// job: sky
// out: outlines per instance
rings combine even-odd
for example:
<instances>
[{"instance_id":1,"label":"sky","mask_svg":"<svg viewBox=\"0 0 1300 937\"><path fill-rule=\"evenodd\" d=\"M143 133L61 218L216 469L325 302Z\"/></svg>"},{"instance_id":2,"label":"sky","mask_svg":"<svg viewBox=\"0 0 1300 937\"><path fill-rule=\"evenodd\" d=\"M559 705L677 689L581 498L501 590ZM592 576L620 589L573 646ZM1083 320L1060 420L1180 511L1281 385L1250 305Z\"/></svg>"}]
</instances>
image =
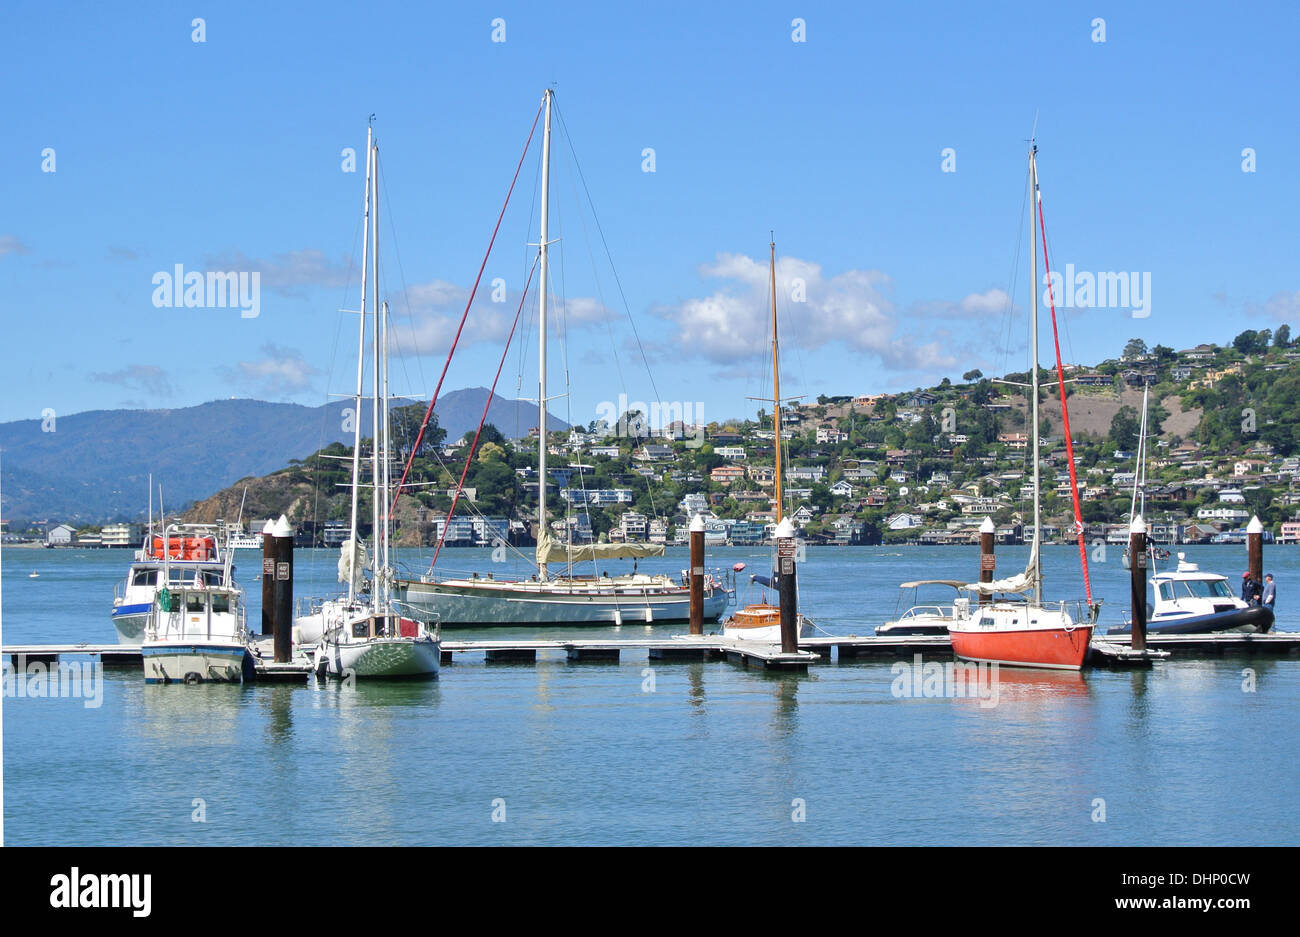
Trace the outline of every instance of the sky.
<instances>
[{"instance_id":1,"label":"sky","mask_svg":"<svg viewBox=\"0 0 1300 937\"><path fill-rule=\"evenodd\" d=\"M550 410L584 424L624 402L664 402L703 422L752 414L770 394L768 243L776 241L783 395L860 394L912 389L979 369L989 374L1025 369L1030 292L1026 141L1035 136L1051 269L1071 274L1072 307L1060 309L1064 360L1091 363L1118 355L1129 337L1183 348L1300 320L1300 130L1295 53L1300 7L1284 2L1238 6L1177 3L863 3L435 4L56 3L9 0L0 9L4 133L0 147L0 422L118 407L175 408L235 396L318 405L354 384L358 302L365 131L370 114L380 148L381 289L393 312L392 391L422 398L432 392L546 87L555 89L551 198ZM538 240L540 128L529 149L444 390L491 384ZM158 276L181 270L258 275L256 314L234 301L171 309L159 301ZM506 355L498 393L537 396L536 286ZM1088 295L1085 284L1120 272L1131 294Z\"/></svg>"}]
</instances>

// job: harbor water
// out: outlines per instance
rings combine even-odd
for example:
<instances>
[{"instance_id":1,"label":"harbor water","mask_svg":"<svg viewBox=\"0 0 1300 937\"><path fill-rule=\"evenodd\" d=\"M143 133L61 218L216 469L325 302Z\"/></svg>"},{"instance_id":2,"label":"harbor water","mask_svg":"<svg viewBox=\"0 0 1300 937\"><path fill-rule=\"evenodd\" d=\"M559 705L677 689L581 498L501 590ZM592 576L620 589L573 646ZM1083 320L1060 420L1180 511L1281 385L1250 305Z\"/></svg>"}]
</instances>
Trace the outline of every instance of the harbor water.
<instances>
[{"instance_id":1,"label":"harbor water","mask_svg":"<svg viewBox=\"0 0 1300 937\"><path fill-rule=\"evenodd\" d=\"M530 665L484 664L481 655L458 655L436 681L356 684L146 686L137 667L105 669L95 698L3 698L5 844L318 844L486 844L1295 845L1300 835L1292 805L1300 738L1292 726L1300 703L1300 658L1242 657L1166 661L1145 672L1093 670L1080 675L1001 669L995 706L984 700L900 690L901 668L893 660L815 664L806 675L768 675L724 663L664 663L635 650L616 663L568 663L561 654ZM4 550L3 643L113 643L110 601L131 557L127 550ZM828 633L864 635L895 614L900 580L976 576L976 548L862 547L811 549L799 570L802 610ZM1263 560L1279 583L1278 630L1300 631L1300 549L1267 546ZM443 639L580 636L633 638L682 632L685 627L626 624L619 628L446 632ZM1101 629L1123 620L1129 579L1113 547L1092 569L1093 592L1104 600ZM1044 549L1047 598L1083 598L1076 548L1056 545ZM298 551L296 595L326 595L335 589L335 553ZM709 568L745 563L739 600L758 598L743 582L771 562L765 548L710 549ZM1188 558L1239 583L1245 546L1186 547ZM443 551L448 565L503 576L528 572L522 559L500 565L488 549ZM241 550L236 575L248 593L250 626L259 623L260 555ZM641 571L682 572L687 551L671 547L667 557L640 563ZM1023 566L1025 548L1000 549L1000 575Z\"/></svg>"}]
</instances>

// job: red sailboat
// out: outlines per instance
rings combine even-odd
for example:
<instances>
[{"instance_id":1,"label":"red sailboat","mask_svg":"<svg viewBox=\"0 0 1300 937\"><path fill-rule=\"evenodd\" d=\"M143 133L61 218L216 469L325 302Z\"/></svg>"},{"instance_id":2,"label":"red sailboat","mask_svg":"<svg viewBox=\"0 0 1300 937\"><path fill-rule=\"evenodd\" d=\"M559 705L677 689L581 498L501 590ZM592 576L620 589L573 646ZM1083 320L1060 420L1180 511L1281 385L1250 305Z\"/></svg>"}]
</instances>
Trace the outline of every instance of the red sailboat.
<instances>
[{"instance_id":1,"label":"red sailboat","mask_svg":"<svg viewBox=\"0 0 1300 937\"><path fill-rule=\"evenodd\" d=\"M1006 665L1071 670L1081 670L1086 657L1098 609L1091 596L1073 456L1073 451L1056 328L1054 298L1051 304L1059 390L1062 409L1078 540L1087 596L1086 621L1077 621L1067 609L1067 602L1044 602L1042 597L1039 426L1039 375L1037 279L1037 239L1042 220L1036 165L1036 147L1031 143L1029 155L1030 184L1034 199L1031 210L1033 217L1031 300L1031 457L1033 464L1034 512L1033 539L1029 560L1024 572L1000 581L968 584L966 589L983 597L982 603L971 606L948 627L955 654L969 660ZM1043 259L1047 262L1045 235Z\"/></svg>"}]
</instances>

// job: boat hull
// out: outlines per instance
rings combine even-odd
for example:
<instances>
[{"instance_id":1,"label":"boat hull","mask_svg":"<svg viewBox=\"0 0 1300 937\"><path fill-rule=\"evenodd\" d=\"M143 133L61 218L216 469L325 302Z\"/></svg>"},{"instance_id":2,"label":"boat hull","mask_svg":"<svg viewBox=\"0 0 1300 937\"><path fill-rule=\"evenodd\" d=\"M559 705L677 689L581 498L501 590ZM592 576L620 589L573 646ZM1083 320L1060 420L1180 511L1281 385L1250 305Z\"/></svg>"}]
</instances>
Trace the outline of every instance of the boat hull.
<instances>
[{"instance_id":1,"label":"boat hull","mask_svg":"<svg viewBox=\"0 0 1300 937\"><path fill-rule=\"evenodd\" d=\"M659 595L615 595L579 590L569 593L495 587L491 583L468 585L399 581L394 585L398 600L417 612L417 617L429 616L444 628L543 626L597 626L615 624L668 624L689 622L689 592L685 590ZM727 606L727 594L716 588L704 601L704 620L715 623Z\"/></svg>"},{"instance_id":2,"label":"boat hull","mask_svg":"<svg viewBox=\"0 0 1300 937\"><path fill-rule=\"evenodd\" d=\"M1025 629L949 630L954 654L968 660L1012 666L1070 670L1080 670L1087 654L1093 628L1089 624L1068 628Z\"/></svg>"},{"instance_id":3,"label":"boat hull","mask_svg":"<svg viewBox=\"0 0 1300 937\"><path fill-rule=\"evenodd\" d=\"M139 646L143 643L145 630L149 617L151 604L121 605L113 610L111 618L116 632L119 644L125 646Z\"/></svg>"},{"instance_id":4,"label":"boat hull","mask_svg":"<svg viewBox=\"0 0 1300 937\"><path fill-rule=\"evenodd\" d=\"M247 648L242 644L219 642L162 642L142 642L141 650L145 683L242 682L246 668Z\"/></svg>"},{"instance_id":5,"label":"boat hull","mask_svg":"<svg viewBox=\"0 0 1300 937\"><path fill-rule=\"evenodd\" d=\"M942 619L938 618L927 620L919 618L907 621L889 622L876 628L874 633L878 636L945 636L949 634L948 627L952 619Z\"/></svg>"},{"instance_id":6,"label":"boat hull","mask_svg":"<svg viewBox=\"0 0 1300 937\"><path fill-rule=\"evenodd\" d=\"M1146 629L1147 634L1200 634L1230 632L1253 633L1268 633L1274 622L1274 611L1264 606L1253 606L1248 608L1234 609L1214 614L1171 618L1156 618L1147 622ZM1131 622L1107 630L1107 635L1131 634Z\"/></svg>"},{"instance_id":7,"label":"boat hull","mask_svg":"<svg viewBox=\"0 0 1300 937\"><path fill-rule=\"evenodd\" d=\"M427 638L377 638L353 643L326 643L318 648L316 661L317 671L339 679L353 676L360 678L432 678L438 675L440 667L440 642Z\"/></svg>"}]
</instances>

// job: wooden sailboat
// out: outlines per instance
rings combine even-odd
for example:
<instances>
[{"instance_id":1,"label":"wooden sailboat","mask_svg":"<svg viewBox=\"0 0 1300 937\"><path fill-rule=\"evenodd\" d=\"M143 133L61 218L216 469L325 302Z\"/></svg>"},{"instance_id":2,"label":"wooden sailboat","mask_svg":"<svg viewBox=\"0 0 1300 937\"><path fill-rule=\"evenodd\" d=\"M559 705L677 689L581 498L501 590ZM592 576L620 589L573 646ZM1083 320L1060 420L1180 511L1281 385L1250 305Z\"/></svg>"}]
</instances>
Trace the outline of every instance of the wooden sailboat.
<instances>
[{"instance_id":1,"label":"wooden sailboat","mask_svg":"<svg viewBox=\"0 0 1300 937\"><path fill-rule=\"evenodd\" d=\"M782 458L781 443L782 412L779 377L779 348L776 307L775 249L774 240L770 244L770 275L774 411L775 513L776 526L775 540L794 538L795 532L792 520L783 516ZM741 607L722 623L724 636L742 640L780 643L780 606L762 601ZM800 614L797 622L799 637L810 637L813 631L812 623ZM754 575L750 580L773 589L776 585L776 572L769 576Z\"/></svg>"},{"instance_id":2,"label":"wooden sailboat","mask_svg":"<svg viewBox=\"0 0 1300 937\"><path fill-rule=\"evenodd\" d=\"M947 627L956 655L969 660L1017 666L1080 670L1085 660L1092 634L1096 607L1090 605L1087 622L1077 622L1066 609L1066 602L1045 603L1042 596L1041 541L1041 501L1039 435L1039 358L1037 246L1038 222L1038 182L1036 166L1036 146L1031 143L1029 155L1032 224L1031 329L1031 452L1034 497L1033 538L1029 560L1023 573L996 582L967 584L966 590L993 599L989 602L967 606L966 612ZM1067 403L1062 392L1061 403L1064 414Z\"/></svg>"},{"instance_id":3,"label":"wooden sailboat","mask_svg":"<svg viewBox=\"0 0 1300 937\"><path fill-rule=\"evenodd\" d=\"M343 544L339 564L339 582L348 584L346 596L313 603L308 614L295 619L295 641L315 645L314 660L318 674L339 677L437 677L440 664L440 641L435 618L398 612L401 604L392 597L391 520L389 509L390 465L387 304L380 305L378 279L378 149L370 128L367 140L367 180L365 200L360 320L355 401L356 420L352 464L349 542ZM361 485L361 415L365 391L367 273L371 281L372 395L372 457L370 461L374 541L370 581L365 580L366 553L358 535L359 492Z\"/></svg>"},{"instance_id":4,"label":"wooden sailboat","mask_svg":"<svg viewBox=\"0 0 1300 937\"><path fill-rule=\"evenodd\" d=\"M665 551L662 544L634 543L601 543L566 545L550 534L547 507L548 404L547 375L550 159L553 90L547 89L543 101L544 112L538 270L539 275L538 516L535 576L525 581L488 577L438 577L433 570L419 579L397 579L393 584L399 598L411 607L437 616L441 627L524 626L528 627L682 623L689 620L690 584L669 576L644 574L589 576L572 575L575 563L663 556ZM704 618L716 622L731 598L721 582L709 581L704 589ZM552 576L550 565L566 564L566 573Z\"/></svg>"}]
</instances>

